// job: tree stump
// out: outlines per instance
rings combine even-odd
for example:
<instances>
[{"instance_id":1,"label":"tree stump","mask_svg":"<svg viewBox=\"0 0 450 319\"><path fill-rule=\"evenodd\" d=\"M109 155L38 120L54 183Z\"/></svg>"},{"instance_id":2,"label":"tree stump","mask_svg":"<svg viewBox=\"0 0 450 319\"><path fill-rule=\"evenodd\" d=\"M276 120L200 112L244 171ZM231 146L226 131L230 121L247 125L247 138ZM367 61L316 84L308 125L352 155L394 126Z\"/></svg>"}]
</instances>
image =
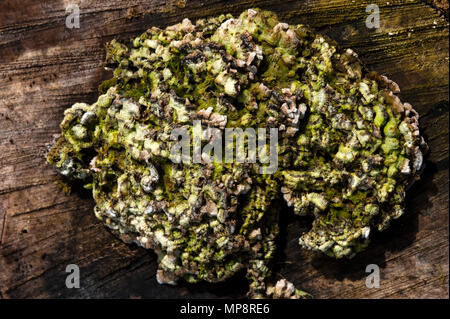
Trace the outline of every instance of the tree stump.
<instances>
[{"instance_id":1,"label":"tree stump","mask_svg":"<svg viewBox=\"0 0 450 319\"><path fill-rule=\"evenodd\" d=\"M176 23L187 17L193 20L229 12L236 15L252 6L275 11L286 22L307 24L338 42L341 46L353 48L370 69L386 75L401 86L401 101L410 102L421 115L421 128L430 147L423 176L410 190L407 197L407 212L385 232L375 234L368 249L351 260L335 260L300 249L297 239L304 225L287 210L283 215L279 254L275 260L274 279L285 278L317 298L448 298L449 255L448 248L449 150L448 146L449 100L449 33L448 16L424 1L417 0L365 1L326 0L288 1L247 0L218 1L187 0L167 1L122 0L93 2L85 0L76 1L80 10L80 28L66 28L66 1L56 0L41 2L31 0L7 1L0 2L0 298L7 298L223 298L244 297L247 284L239 275L224 283L191 285L182 283L175 287L158 285L155 279L156 263L154 254L141 248L125 244L113 236L93 215L93 198L81 193L64 194L55 183L59 176L44 161L45 146L59 130L59 125L65 109L77 101L91 103L96 100L98 84L112 76L103 69L105 43L115 38L126 39L141 33L153 25L164 26ZM73 263L80 267L81 285L79 289L66 289L66 266ZM381 273L380 287L372 290L366 287L366 267L369 263L379 265ZM380 7L380 29L368 29L364 23L367 17L366 6L373 3Z\"/></svg>"}]
</instances>

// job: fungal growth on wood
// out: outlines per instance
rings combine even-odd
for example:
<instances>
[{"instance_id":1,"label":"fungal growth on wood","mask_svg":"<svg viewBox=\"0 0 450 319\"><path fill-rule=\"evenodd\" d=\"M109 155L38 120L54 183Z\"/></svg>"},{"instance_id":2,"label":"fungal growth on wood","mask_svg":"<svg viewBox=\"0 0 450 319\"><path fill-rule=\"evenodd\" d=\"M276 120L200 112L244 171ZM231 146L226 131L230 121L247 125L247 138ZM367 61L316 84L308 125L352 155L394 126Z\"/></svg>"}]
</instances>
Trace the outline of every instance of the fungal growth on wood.
<instances>
[{"instance_id":1,"label":"fungal growth on wood","mask_svg":"<svg viewBox=\"0 0 450 319\"><path fill-rule=\"evenodd\" d=\"M228 15L198 20L194 25L188 19L164 29L153 27L124 45L114 40L107 46L107 66L114 69L114 77L101 85L102 94L93 105L77 103L65 111L61 127L62 133L48 153L47 160L64 176L82 181L86 188L91 189L96 204L95 215L123 240L155 251L158 256L157 280L161 283L176 284L180 277L191 283L202 281L219 282L244 269L250 282L248 297L300 298L306 295L285 280L270 285L270 268L276 247L275 241L279 232L279 215L293 212L300 216L314 216L312 228L305 233L299 233L299 247L322 252L335 258L350 257L367 247L372 231L386 229L390 222L404 214L405 189L418 177L427 147L418 130L418 115L410 105L399 101L397 85L385 77L365 70L354 51L338 49L336 44L302 25L289 25L279 21L274 13L251 8L236 18ZM204 161L200 163L174 162L170 156L171 149L178 141L171 139L171 131L182 128L192 133L194 121L200 121L202 129L214 128L222 131L228 128L278 128L278 170L272 174L260 174L261 163ZM293 211L281 211L276 200L284 200Z\"/></svg>"}]
</instances>

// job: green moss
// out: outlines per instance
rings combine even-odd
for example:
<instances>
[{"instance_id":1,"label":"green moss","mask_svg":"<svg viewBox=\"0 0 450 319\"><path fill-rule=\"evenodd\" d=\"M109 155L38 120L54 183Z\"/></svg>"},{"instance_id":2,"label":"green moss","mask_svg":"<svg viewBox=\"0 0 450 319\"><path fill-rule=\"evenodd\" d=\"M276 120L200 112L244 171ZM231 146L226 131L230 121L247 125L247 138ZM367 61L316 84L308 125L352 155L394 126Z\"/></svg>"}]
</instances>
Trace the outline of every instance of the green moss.
<instances>
[{"instance_id":1,"label":"green moss","mask_svg":"<svg viewBox=\"0 0 450 319\"><path fill-rule=\"evenodd\" d=\"M98 89L99 94L102 95L106 93L110 88L115 86L116 84L117 86L117 80L116 78L112 78L107 80L106 80L101 83Z\"/></svg>"}]
</instances>

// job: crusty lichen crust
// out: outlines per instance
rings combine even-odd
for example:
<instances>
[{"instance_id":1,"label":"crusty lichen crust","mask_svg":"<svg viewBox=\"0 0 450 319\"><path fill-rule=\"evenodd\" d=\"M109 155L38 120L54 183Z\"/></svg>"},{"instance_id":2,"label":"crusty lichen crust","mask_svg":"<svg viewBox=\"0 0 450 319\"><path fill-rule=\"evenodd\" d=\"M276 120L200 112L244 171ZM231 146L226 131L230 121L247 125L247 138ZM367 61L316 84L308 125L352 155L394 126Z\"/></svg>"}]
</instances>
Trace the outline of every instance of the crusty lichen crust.
<instances>
[{"instance_id":1,"label":"crusty lichen crust","mask_svg":"<svg viewBox=\"0 0 450 319\"><path fill-rule=\"evenodd\" d=\"M192 282L204 281L213 282L222 281L242 269L247 269L251 297L297 297L306 295L284 280L267 288L265 281L270 274L270 262L274 254L280 212L276 200L282 197L298 216L312 214L315 218L311 230L301 235L300 245L338 258L352 256L367 245L371 229L385 230L391 220L402 216L406 188L419 175L426 146L418 131L418 115L408 103L402 103L395 95L399 86L382 76L366 72L352 49L340 50L328 40L303 26L280 23L274 13L251 8L235 19L230 15L198 20L194 25L187 19L164 30L154 27L125 45L113 40L107 48L107 65L114 68L114 78L102 84L103 93L93 105L77 103L67 110L61 125L62 134L46 158L64 176L82 180L93 193L96 216L123 240L154 250L158 256L157 281L175 284L180 277ZM279 167L275 174L259 174L260 163L221 163L204 161L200 163L173 163L169 152L176 142L169 137L175 128L184 128L192 132L195 119L201 121L202 128L279 128L278 160Z\"/></svg>"}]
</instances>

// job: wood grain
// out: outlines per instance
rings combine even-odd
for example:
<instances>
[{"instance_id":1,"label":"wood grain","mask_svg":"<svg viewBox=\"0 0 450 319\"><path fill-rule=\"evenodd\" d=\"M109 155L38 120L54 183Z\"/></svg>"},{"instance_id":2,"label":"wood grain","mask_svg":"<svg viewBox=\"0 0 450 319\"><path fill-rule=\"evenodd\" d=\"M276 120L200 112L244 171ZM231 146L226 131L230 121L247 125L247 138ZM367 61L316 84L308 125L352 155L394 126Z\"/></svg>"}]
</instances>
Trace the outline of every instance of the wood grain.
<instances>
[{"instance_id":1,"label":"wood grain","mask_svg":"<svg viewBox=\"0 0 450 319\"><path fill-rule=\"evenodd\" d=\"M448 139L449 107L449 27L447 18L420 0L363 1L325 0L291 1L207 1L113 0L94 2L85 0L13 1L0 1L0 298L202 298L243 297L246 291L246 282L240 275L225 283L190 285L181 283L178 287L159 286L154 278L156 267L154 254L134 246L126 245L114 237L92 214L93 201L88 194L76 193L65 196L54 183L57 175L44 161L45 146L59 130L58 126L65 109L75 102L93 102L96 98L98 85L111 75L103 70L104 44L116 37L124 39L137 35L152 25L163 26L175 23L185 17L193 19L228 12L236 14L249 7L258 7L275 11L287 22L309 24L345 47L352 47L372 71L376 70L397 82L402 89L401 99L411 103L421 115L421 127L431 148L422 177L408 193L407 214L382 234L375 234L371 246L351 261L337 261L300 250L297 241L298 235L306 226L286 210L283 215L280 249L274 271L274 278L286 278L318 298L448 298L449 257L448 224L449 156ZM367 264L378 264L381 269L381 287L369 290L365 285L365 269ZM365 28L366 6L372 3L380 5L381 27L375 30ZM67 289L65 285L67 264L78 264L81 270L81 289ZM80 29L66 29L66 7L72 2L80 5Z\"/></svg>"}]
</instances>

